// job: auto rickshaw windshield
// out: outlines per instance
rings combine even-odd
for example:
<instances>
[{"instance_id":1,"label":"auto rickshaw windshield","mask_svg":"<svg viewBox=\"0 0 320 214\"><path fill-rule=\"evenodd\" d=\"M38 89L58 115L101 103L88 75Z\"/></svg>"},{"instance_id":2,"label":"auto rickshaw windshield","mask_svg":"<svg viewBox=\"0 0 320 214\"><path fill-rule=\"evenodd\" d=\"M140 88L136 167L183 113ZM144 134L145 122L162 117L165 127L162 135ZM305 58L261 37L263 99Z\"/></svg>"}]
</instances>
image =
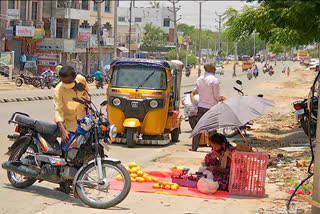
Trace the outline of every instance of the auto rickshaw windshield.
<instances>
[{"instance_id":1,"label":"auto rickshaw windshield","mask_svg":"<svg viewBox=\"0 0 320 214\"><path fill-rule=\"evenodd\" d=\"M111 87L120 88L140 88L145 89L162 90L166 90L167 86L167 81L166 72L164 68L152 66L138 65L122 65L114 68L112 75L111 83Z\"/></svg>"}]
</instances>

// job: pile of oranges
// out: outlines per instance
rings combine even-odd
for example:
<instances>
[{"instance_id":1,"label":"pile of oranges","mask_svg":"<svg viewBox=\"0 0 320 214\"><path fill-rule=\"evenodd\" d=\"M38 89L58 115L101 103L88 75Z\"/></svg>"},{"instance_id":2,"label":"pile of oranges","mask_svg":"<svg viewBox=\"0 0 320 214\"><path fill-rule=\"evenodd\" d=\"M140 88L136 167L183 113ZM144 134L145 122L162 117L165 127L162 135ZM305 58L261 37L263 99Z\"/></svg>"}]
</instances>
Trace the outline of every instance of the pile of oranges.
<instances>
[{"instance_id":1,"label":"pile of oranges","mask_svg":"<svg viewBox=\"0 0 320 214\"><path fill-rule=\"evenodd\" d=\"M167 182L159 181L158 183L154 184L153 183L153 188L156 189L160 189L173 190L177 190L179 189L179 185L177 183Z\"/></svg>"},{"instance_id":2,"label":"pile of oranges","mask_svg":"<svg viewBox=\"0 0 320 214\"><path fill-rule=\"evenodd\" d=\"M133 162L130 162L126 168L128 171L130 175L132 183L133 182L158 182L158 179L153 177L146 173L139 167L137 163ZM116 179L121 181L122 180L123 180L121 175L119 174L120 175L116 176Z\"/></svg>"}]
</instances>

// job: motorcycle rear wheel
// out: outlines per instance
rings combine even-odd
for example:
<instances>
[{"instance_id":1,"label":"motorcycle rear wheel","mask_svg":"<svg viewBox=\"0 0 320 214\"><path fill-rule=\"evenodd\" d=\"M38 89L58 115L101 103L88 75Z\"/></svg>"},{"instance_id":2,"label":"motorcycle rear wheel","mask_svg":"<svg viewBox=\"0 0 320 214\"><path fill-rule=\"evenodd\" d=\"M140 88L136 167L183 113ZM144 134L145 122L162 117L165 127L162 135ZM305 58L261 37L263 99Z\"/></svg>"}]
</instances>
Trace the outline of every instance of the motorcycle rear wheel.
<instances>
[{"instance_id":1,"label":"motorcycle rear wheel","mask_svg":"<svg viewBox=\"0 0 320 214\"><path fill-rule=\"evenodd\" d=\"M9 181L14 187L22 189L26 188L32 185L36 182L36 179L31 177L27 177L16 173L15 172L7 171L7 176ZM16 160L17 161L21 159L25 154L30 153L36 154L38 151L37 147L33 144L29 145L25 153L19 155L21 149L25 146L24 144L20 144L20 145L13 149L9 158L9 162L10 161ZM19 175L19 179L18 177Z\"/></svg>"},{"instance_id":2,"label":"motorcycle rear wheel","mask_svg":"<svg viewBox=\"0 0 320 214\"><path fill-rule=\"evenodd\" d=\"M119 163L116 163L105 160L102 160L102 170L105 175L105 180L110 186L105 185L107 184L99 184L97 180L98 176L98 171L97 166L93 163L89 164L80 174L77 179L76 190L79 197L84 203L93 208L104 209L116 206L118 204L126 198L130 190L131 186L131 179L129 174L125 167ZM109 189L113 187L112 183L113 183L116 176L121 175L123 181L122 182L123 186L118 190L116 190L120 188ZM102 193L100 197L98 196L98 200L92 198L92 194L87 195L86 190L87 189L93 190L95 192L100 191L99 195ZM99 199L104 200L108 195L112 197L111 200L101 201ZM97 173L91 173L94 169Z\"/></svg>"}]
</instances>

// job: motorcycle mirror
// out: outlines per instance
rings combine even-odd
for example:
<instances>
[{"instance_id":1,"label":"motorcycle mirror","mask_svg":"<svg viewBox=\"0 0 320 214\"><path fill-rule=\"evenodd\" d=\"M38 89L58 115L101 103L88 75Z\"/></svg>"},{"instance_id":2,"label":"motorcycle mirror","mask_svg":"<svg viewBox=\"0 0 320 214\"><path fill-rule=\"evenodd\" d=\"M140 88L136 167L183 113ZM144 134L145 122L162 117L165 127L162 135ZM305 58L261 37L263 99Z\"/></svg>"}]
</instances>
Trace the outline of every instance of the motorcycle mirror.
<instances>
[{"instance_id":1,"label":"motorcycle mirror","mask_svg":"<svg viewBox=\"0 0 320 214\"><path fill-rule=\"evenodd\" d=\"M108 103L108 101L107 100L103 101L100 105L102 107L106 106Z\"/></svg>"},{"instance_id":2,"label":"motorcycle mirror","mask_svg":"<svg viewBox=\"0 0 320 214\"><path fill-rule=\"evenodd\" d=\"M242 85L242 81L238 80L236 80L236 82L238 85Z\"/></svg>"},{"instance_id":3,"label":"motorcycle mirror","mask_svg":"<svg viewBox=\"0 0 320 214\"><path fill-rule=\"evenodd\" d=\"M262 94L258 94L258 97L263 98L263 95Z\"/></svg>"},{"instance_id":4,"label":"motorcycle mirror","mask_svg":"<svg viewBox=\"0 0 320 214\"><path fill-rule=\"evenodd\" d=\"M85 91L85 85L81 83L77 83L75 87L74 88L75 91L81 91L79 92Z\"/></svg>"}]
</instances>

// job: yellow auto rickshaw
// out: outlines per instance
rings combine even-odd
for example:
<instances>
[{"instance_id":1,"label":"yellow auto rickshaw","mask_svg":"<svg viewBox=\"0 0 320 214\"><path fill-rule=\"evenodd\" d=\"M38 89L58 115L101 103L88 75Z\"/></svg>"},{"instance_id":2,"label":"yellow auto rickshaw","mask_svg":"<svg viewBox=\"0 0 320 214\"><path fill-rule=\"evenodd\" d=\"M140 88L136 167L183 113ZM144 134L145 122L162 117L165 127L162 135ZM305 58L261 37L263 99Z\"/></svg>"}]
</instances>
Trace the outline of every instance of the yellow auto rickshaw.
<instances>
[{"instance_id":1,"label":"yellow auto rickshaw","mask_svg":"<svg viewBox=\"0 0 320 214\"><path fill-rule=\"evenodd\" d=\"M242 64L242 71L246 71L250 69L252 69L253 65L253 62L251 61L243 61Z\"/></svg>"},{"instance_id":2,"label":"yellow auto rickshaw","mask_svg":"<svg viewBox=\"0 0 320 214\"><path fill-rule=\"evenodd\" d=\"M164 145L170 143L170 141L177 142L179 138L180 130L180 116L179 112L180 102L180 91L183 63L179 61L174 62L158 60L136 59L125 59L121 58L113 61L111 65L110 72L111 77L108 83L107 94L108 105L107 106L107 116L110 122L116 125L118 132L116 142L126 143L128 147L135 147L136 144L141 144Z\"/></svg>"}]
</instances>

